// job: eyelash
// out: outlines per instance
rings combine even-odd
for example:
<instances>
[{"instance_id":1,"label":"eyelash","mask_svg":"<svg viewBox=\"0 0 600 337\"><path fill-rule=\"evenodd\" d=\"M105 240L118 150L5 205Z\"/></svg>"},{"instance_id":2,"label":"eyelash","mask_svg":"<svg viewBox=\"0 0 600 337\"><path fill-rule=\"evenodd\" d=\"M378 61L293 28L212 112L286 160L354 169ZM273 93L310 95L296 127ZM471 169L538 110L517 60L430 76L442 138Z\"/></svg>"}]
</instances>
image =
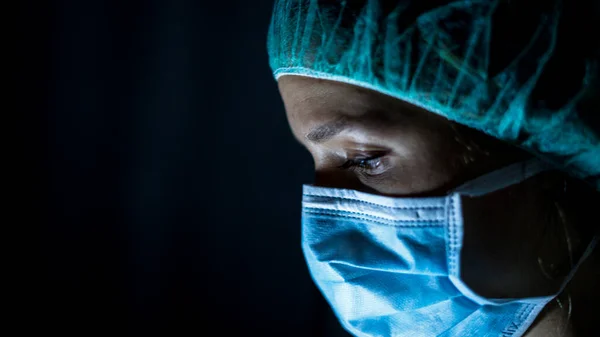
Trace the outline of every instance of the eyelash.
<instances>
[{"instance_id":1,"label":"eyelash","mask_svg":"<svg viewBox=\"0 0 600 337\"><path fill-rule=\"evenodd\" d=\"M366 158L354 159L347 160L343 165L339 166L340 169L347 170L358 171L364 173L368 173L371 168L367 167L369 165L373 165L373 162L380 160L383 156L383 154L378 154L371 157Z\"/></svg>"}]
</instances>

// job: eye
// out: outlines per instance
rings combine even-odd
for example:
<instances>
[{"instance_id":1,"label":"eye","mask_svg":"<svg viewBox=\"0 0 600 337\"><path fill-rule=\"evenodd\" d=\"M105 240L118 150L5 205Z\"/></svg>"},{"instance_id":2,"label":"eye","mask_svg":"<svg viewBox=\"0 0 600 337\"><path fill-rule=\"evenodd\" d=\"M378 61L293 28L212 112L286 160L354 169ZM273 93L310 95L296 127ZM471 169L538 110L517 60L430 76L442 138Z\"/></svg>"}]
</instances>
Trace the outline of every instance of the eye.
<instances>
[{"instance_id":1,"label":"eye","mask_svg":"<svg viewBox=\"0 0 600 337\"><path fill-rule=\"evenodd\" d=\"M385 155L385 153L379 153L369 157L362 157L350 159L346 161L343 165L339 166L339 168L347 170L351 170L355 171L369 175L376 175L384 172L387 168L385 167L383 158Z\"/></svg>"}]
</instances>

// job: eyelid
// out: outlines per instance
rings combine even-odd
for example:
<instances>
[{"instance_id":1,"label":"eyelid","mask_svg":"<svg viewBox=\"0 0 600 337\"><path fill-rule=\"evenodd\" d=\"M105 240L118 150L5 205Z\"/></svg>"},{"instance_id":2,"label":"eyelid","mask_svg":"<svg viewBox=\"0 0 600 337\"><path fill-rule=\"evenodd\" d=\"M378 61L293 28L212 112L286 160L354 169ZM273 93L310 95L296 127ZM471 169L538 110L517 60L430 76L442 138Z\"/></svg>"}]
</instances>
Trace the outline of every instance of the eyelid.
<instances>
[{"instance_id":1,"label":"eyelid","mask_svg":"<svg viewBox=\"0 0 600 337\"><path fill-rule=\"evenodd\" d=\"M368 161L377 159L381 157L381 155L371 155L369 156L359 157L347 159L342 165L338 166L338 168L345 169L351 168L352 167L359 164L357 163L360 161Z\"/></svg>"},{"instance_id":2,"label":"eyelid","mask_svg":"<svg viewBox=\"0 0 600 337\"><path fill-rule=\"evenodd\" d=\"M347 160L343 165L339 166L340 169L346 169L351 170L359 174L372 177L379 175L385 172L389 169L388 161L386 158L387 152L379 151L381 152L360 158L356 158ZM360 166L360 162L377 161L375 160L379 161L379 166L375 169L371 169Z\"/></svg>"}]
</instances>

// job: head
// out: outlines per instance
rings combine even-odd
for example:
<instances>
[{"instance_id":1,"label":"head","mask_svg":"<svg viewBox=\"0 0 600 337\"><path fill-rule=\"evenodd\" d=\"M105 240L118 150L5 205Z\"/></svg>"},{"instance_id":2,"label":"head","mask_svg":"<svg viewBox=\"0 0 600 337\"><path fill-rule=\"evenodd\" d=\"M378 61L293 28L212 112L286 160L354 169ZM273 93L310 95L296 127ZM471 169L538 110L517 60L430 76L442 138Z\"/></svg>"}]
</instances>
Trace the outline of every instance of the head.
<instances>
[{"instance_id":1,"label":"head","mask_svg":"<svg viewBox=\"0 0 600 337\"><path fill-rule=\"evenodd\" d=\"M598 73L588 65L592 49L573 44L573 37L582 35L579 14L589 12L560 7L557 0L542 5L499 1L482 2L370 0L348 1L310 0L281 0L276 2L269 38L270 64L277 80L291 129L295 137L312 155L315 167L315 185L349 189L390 197L424 197L444 195L465 182L508 165L538 156L562 169L540 174L517 184L482 197L461 199L464 227L460 277L475 293L492 298L522 298L554 294L597 230L592 212L598 204L599 169L597 163L599 143L596 113ZM583 178L592 183L592 187L579 183ZM563 76L566 64L569 68L569 76Z\"/></svg>"},{"instance_id":2,"label":"head","mask_svg":"<svg viewBox=\"0 0 600 337\"><path fill-rule=\"evenodd\" d=\"M483 131L491 137L480 137L478 132L466 137L499 150L490 160L478 162L513 160L520 155L511 144L542 157L560 168L600 189L600 167L597 160L600 149L600 125L596 119L599 103L600 67L590 67L590 61L598 57L593 44L574 43L576 37L590 30L580 24L590 20L580 15L593 11L555 1L540 4L503 1L461 2L446 0L419 1L405 0L368 0L346 1L316 0L278 0L275 4L268 40L269 63L286 99L288 113L294 132L298 101L310 88L313 98L304 104L315 106L332 91L325 103L343 105L345 110L334 108L345 115L340 121L335 114L320 114L321 123L330 117L336 125L353 125L367 114L356 107L369 101L369 126L399 125L410 115L414 125L426 121L440 128L421 129L408 137L414 142L388 159L396 159L402 156L417 156L402 161L404 173L411 169L410 164L432 155L438 160L444 160L445 156L435 156L431 149L414 143L428 137L429 143L458 128L458 140L434 149L445 153L453 144L459 152L466 148L456 144L464 140L460 136L473 130ZM434 171L434 166L412 177L410 185L374 186L381 193L401 194L408 192L434 193L446 183L451 184L452 168L464 165L453 156L443 172ZM393 106L403 113L396 115L386 113ZM364 187L375 184L375 177L370 177ZM317 163L323 177L327 167ZM386 170L386 176L402 177ZM430 111L436 114L419 114L418 111ZM468 162L473 152L465 154Z\"/></svg>"},{"instance_id":3,"label":"head","mask_svg":"<svg viewBox=\"0 0 600 337\"><path fill-rule=\"evenodd\" d=\"M531 155L511 145L395 98L350 84L299 76L282 76L278 83L293 136L312 154L315 168L315 185L351 189L385 196L418 197L445 195L452 189L471 179L516 162L527 160ZM569 262L580 254L590 234L582 214L594 203L579 192L587 190L560 172L548 172L488 196L470 199L464 203L466 225L464 253L461 263L465 281L475 290L489 297L523 297L547 295L555 291L570 268ZM567 198L564 185L568 182L571 187ZM594 192L588 189L585 195L593 197Z\"/></svg>"}]
</instances>

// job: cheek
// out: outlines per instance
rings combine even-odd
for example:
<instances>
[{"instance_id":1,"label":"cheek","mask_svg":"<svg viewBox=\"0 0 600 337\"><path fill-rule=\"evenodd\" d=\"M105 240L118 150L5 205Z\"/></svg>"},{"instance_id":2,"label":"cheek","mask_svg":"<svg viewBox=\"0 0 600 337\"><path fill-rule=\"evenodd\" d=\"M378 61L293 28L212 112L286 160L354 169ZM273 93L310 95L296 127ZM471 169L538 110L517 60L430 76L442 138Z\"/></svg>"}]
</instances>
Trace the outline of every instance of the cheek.
<instances>
[{"instance_id":1,"label":"cheek","mask_svg":"<svg viewBox=\"0 0 600 337\"><path fill-rule=\"evenodd\" d=\"M550 217L554 211L543 194L525 183L522 183L489 195L477 198L463 198L464 237L461 260L462 278L473 290L484 296L501 298L541 296L549 295L558 290L561 278L551 279L545 277L540 268L539 257L548 265L555 264L562 259L565 254L563 247L552 243L553 233L562 234L554 229L563 229L552 225Z\"/></svg>"},{"instance_id":2,"label":"cheek","mask_svg":"<svg viewBox=\"0 0 600 337\"><path fill-rule=\"evenodd\" d=\"M413 135L407 134L402 137L396 136L390 144L395 156L392 167L385 178L378 182L377 188L381 193L405 195L425 193L437 191L446 187L459 177L462 168L460 159L461 155L459 145L453 142L451 137L444 137L444 135L421 132Z\"/></svg>"}]
</instances>

